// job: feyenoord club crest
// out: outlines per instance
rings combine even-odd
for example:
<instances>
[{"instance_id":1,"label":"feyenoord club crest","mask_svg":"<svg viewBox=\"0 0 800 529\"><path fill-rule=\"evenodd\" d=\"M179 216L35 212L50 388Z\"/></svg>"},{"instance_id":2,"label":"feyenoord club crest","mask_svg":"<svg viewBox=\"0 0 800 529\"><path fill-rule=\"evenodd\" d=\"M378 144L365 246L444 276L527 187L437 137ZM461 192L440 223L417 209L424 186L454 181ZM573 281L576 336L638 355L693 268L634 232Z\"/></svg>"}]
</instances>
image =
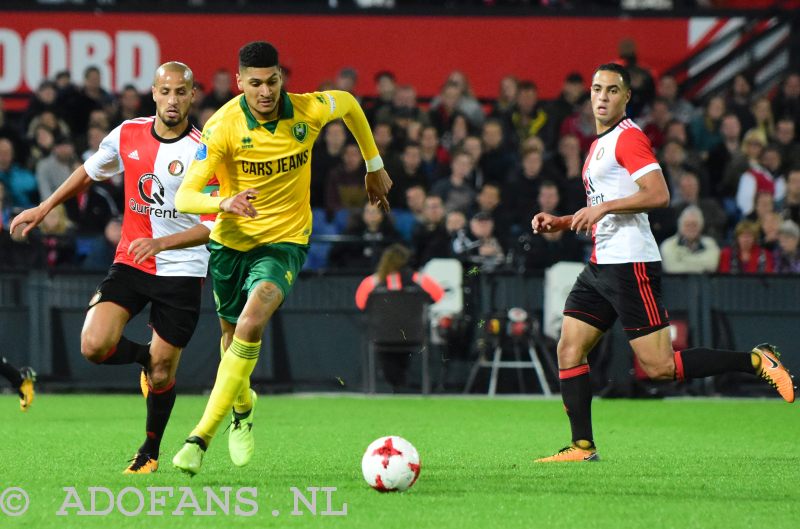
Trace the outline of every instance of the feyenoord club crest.
<instances>
[{"instance_id":1,"label":"feyenoord club crest","mask_svg":"<svg viewBox=\"0 0 800 529\"><path fill-rule=\"evenodd\" d=\"M168 172L173 176L178 176L182 174L184 170L184 166L180 160L173 160L168 166Z\"/></svg>"},{"instance_id":2,"label":"feyenoord club crest","mask_svg":"<svg viewBox=\"0 0 800 529\"><path fill-rule=\"evenodd\" d=\"M304 122L299 122L292 126L292 133L295 138L298 142L303 143L306 138L308 130L308 125Z\"/></svg>"}]
</instances>

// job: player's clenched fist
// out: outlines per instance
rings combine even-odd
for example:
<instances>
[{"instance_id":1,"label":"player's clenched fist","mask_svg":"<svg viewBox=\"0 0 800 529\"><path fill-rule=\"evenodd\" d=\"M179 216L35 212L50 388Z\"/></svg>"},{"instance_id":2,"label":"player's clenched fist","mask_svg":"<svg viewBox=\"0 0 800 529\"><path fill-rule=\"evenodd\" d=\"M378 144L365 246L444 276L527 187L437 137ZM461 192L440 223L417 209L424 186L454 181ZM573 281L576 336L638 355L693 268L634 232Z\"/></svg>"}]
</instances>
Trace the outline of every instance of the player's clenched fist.
<instances>
[{"instance_id":1,"label":"player's clenched fist","mask_svg":"<svg viewBox=\"0 0 800 529\"><path fill-rule=\"evenodd\" d=\"M535 214L531 222L531 225L534 233L538 234L541 233L547 233L555 231L558 231L556 224L557 217L551 214L543 212Z\"/></svg>"},{"instance_id":2,"label":"player's clenched fist","mask_svg":"<svg viewBox=\"0 0 800 529\"><path fill-rule=\"evenodd\" d=\"M234 196L224 199L220 204L220 209L223 211L246 217L253 218L257 217L257 212L252 202L256 198L258 191L252 188L241 192Z\"/></svg>"}]
</instances>

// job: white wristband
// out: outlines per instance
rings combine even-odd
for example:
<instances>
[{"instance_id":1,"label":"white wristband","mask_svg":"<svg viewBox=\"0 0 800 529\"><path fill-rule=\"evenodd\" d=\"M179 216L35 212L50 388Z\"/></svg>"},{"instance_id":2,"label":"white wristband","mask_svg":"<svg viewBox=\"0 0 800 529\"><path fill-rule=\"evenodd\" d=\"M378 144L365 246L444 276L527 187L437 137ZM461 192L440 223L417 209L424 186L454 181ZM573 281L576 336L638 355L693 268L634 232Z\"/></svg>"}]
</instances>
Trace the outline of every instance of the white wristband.
<instances>
[{"instance_id":1,"label":"white wristband","mask_svg":"<svg viewBox=\"0 0 800 529\"><path fill-rule=\"evenodd\" d=\"M384 166L382 158L378 155L366 161L366 166L367 172L373 172L383 168Z\"/></svg>"}]
</instances>

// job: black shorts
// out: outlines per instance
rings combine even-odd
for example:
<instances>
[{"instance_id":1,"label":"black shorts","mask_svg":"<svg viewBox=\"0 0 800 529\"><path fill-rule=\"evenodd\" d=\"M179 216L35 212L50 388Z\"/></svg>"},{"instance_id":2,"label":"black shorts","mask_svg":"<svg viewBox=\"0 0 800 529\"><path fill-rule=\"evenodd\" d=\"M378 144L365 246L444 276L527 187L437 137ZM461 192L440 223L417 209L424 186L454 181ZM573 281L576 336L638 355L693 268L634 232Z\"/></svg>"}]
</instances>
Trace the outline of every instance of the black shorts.
<instances>
[{"instance_id":1,"label":"black shorts","mask_svg":"<svg viewBox=\"0 0 800 529\"><path fill-rule=\"evenodd\" d=\"M155 332L168 343L183 349L188 343L196 327L199 318L203 278L182 276L157 276L120 263L115 263L110 268L108 274L98 287L95 295L89 303L89 308L101 302L112 302L126 309L132 317L137 314L150 302L150 324Z\"/></svg>"},{"instance_id":2,"label":"black shorts","mask_svg":"<svg viewBox=\"0 0 800 529\"><path fill-rule=\"evenodd\" d=\"M578 319L595 327L604 332L610 328L618 315L629 340L652 333L669 325L668 314L662 303L661 288L661 262L634 263L604 264L588 263L577 279L565 303L564 315Z\"/></svg>"}]
</instances>

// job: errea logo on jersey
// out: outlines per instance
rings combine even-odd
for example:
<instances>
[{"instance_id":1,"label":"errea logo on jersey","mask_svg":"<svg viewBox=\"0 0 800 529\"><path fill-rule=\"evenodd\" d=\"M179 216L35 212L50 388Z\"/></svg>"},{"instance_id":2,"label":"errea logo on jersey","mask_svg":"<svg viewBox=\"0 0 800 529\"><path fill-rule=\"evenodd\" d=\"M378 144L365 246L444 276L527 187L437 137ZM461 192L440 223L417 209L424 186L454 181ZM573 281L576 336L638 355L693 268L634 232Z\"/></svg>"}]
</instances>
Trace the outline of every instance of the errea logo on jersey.
<instances>
[{"instance_id":1,"label":"errea logo on jersey","mask_svg":"<svg viewBox=\"0 0 800 529\"><path fill-rule=\"evenodd\" d=\"M253 145L252 138L248 136L244 136L241 141L241 145L242 149L252 149Z\"/></svg>"}]
</instances>

